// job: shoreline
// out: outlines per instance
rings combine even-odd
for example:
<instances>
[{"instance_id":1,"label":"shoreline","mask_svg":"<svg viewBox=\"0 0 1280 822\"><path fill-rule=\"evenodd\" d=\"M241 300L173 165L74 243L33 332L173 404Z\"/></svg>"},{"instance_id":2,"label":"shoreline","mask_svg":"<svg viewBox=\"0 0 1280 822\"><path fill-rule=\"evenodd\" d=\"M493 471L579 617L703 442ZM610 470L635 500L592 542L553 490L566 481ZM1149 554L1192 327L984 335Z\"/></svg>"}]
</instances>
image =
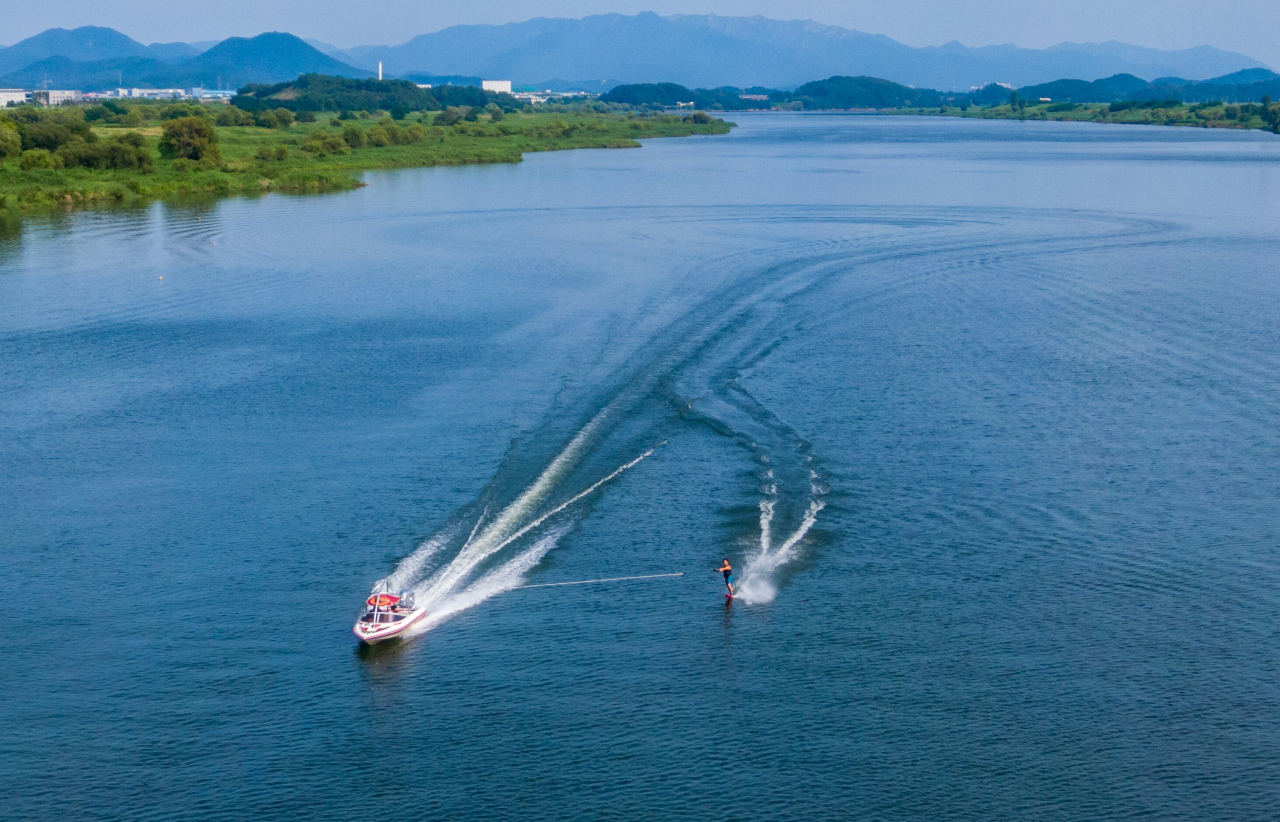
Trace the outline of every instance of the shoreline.
<instances>
[{"instance_id":1,"label":"shoreline","mask_svg":"<svg viewBox=\"0 0 1280 822\"><path fill-rule=\"evenodd\" d=\"M1022 108L1009 105L987 108L968 107L964 109L956 107L885 110L881 112L915 116L932 116L968 119L1091 123L1098 124L1163 126L1251 131L1280 134L1280 121L1273 125L1267 121L1265 108L1257 104L1180 104L1175 106L1136 104L1080 104L1039 102Z\"/></svg>"},{"instance_id":2,"label":"shoreline","mask_svg":"<svg viewBox=\"0 0 1280 822\"><path fill-rule=\"evenodd\" d=\"M614 114L512 113L495 121L488 116L443 127L416 120L337 119L332 113L319 116L316 123L295 123L281 129L252 126L216 126L221 164L154 158L150 169L23 168L17 156L0 163L0 215L17 215L109 204L133 204L170 198L259 194L271 192L303 194L350 190L366 185L354 175L366 171L521 162L526 153L591 148L639 148L641 139L727 134L734 125L721 119L662 115L641 117ZM159 145L163 123L150 121L133 127L93 125L94 145L112 141L128 134L140 136L152 151ZM397 143L382 137L387 132L410 135ZM356 138L344 143L342 135L352 128L360 130Z\"/></svg>"},{"instance_id":3,"label":"shoreline","mask_svg":"<svg viewBox=\"0 0 1280 822\"><path fill-rule=\"evenodd\" d=\"M1280 134L1265 124L1224 121L1178 120L1171 122L1152 119L1141 119L1133 117L1039 116L1028 107L1028 115L1013 115L998 110L989 114L984 110L975 114L973 109L967 112L957 109L904 109L900 108L870 109L866 108L850 109L835 108L794 110L774 109L745 109L729 111L713 111L717 115L740 114L756 115L769 114L938 117L983 120L1000 120L1022 122L1066 122L1105 125L1137 125L1206 128L1231 131L1258 131L1269 134ZM1091 108L1107 109L1107 104L1092 104Z\"/></svg>"}]
</instances>

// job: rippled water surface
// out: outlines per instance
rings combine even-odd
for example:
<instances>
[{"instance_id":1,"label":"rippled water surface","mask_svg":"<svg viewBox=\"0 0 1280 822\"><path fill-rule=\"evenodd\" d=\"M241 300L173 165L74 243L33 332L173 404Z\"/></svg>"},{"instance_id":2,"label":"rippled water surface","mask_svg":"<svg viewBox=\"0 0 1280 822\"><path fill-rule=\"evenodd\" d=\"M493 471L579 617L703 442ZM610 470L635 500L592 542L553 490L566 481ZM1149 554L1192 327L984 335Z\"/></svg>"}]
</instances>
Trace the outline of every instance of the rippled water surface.
<instances>
[{"instance_id":1,"label":"rippled water surface","mask_svg":"<svg viewBox=\"0 0 1280 822\"><path fill-rule=\"evenodd\" d=\"M376 173L355 193L182 204L34 219L0 228L0 653L0 816L9 819L777 819L1275 819L1280 779L1280 138L1205 130L835 116L744 116L732 136L649 142L642 150L533 154L522 165ZM432 609L417 637L360 650L349 629L369 586L387 575ZM524 585L679 572L685 576L558 588ZM715 569L728 556L742 596L727 603Z\"/></svg>"}]
</instances>

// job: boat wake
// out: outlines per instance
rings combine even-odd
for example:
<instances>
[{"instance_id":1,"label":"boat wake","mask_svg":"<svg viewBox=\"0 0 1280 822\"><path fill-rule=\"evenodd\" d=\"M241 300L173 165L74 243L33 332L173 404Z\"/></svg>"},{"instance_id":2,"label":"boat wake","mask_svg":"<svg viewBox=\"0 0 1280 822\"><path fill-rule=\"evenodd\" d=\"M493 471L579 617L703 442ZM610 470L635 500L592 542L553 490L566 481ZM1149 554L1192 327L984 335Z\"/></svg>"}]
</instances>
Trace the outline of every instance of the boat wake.
<instances>
[{"instance_id":1,"label":"boat wake","mask_svg":"<svg viewBox=\"0 0 1280 822\"><path fill-rule=\"evenodd\" d=\"M457 614L522 584L527 573L568 533L584 512L579 504L653 454L663 443L657 443L574 493L557 499L602 438L609 434L607 422L614 409L608 406L579 430L566 447L557 454L535 480L489 518L493 503L471 507L480 511L468 528L463 527L469 513L465 511L401 562L385 581L392 590L411 590L419 607L427 609L429 615L406 635L416 635L432 629ZM496 496L501 483L495 478L486 494ZM450 548L451 559L440 563L439 557Z\"/></svg>"},{"instance_id":2,"label":"boat wake","mask_svg":"<svg viewBox=\"0 0 1280 822\"><path fill-rule=\"evenodd\" d=\"M584 516L594 495L653 454L665 441L664 432L692 422L702 422L744 444L762 467L761 535L743 567L744 602L764 602L777 596L777 573L794 559L824 505L820 498L826 492L806 441L764 408L737 382L744 369L761 360L777 343L778 308L789 292L807 284L802 265L785 270L771 269L707 301L658 335L612 377L601 381L614 386L604 406L562 441L568 444L539 461L538 445L556 441L555 422L571 417L572 400L523 446L515 446L481 496L401 562L386 581L391 590L411 590L418 605L430 613L412 632L429 631L458 613L522 584L526 575ZM788 534L777 545L771 540L774 533ZM527 468L544 465L534 476ZM521 473L533 478L521 483Z\"/></svg>"},{"instance_id":3,"label":"boat wake","mask_svg":"<svg viewBox=\"0 0 1280 822\"><path fill-rule=\"evenodd\" d=\"M736 600L749 604L770 602L777 596L779 575L800 556L800 548L825 506L828 489L809 445L796 431L765 408L734 379L723 385L711 395L693 403L692 408L699 418L723 434L731 436L753 456L758 466L760 500L758 504L758 538L744 547L746 555L735 586Z\"/></svg>"},{"instance_id":4,"label":"boat wake","mask_svg":"<svg viewBox=\"0 0 1280 822\"><path fill-rule=\"evenodd\" d=\"M889 272L860 287L856 300L882 299L918 280L949 271L946 260L1019 250L1003 237L985 236L967 224L962 242L956 242L954 213L897 218L832 216L833 225L873 224L880 218L896 232L906 225L913 230L913 243L904 246L895 232L877 242L850 229L847 238L773 246L783 260L762 268L754 251L706 263L730 272L723 284L667 323L641 318L631 333L646 340L626 359L610 351L588 374L577 375L578 393L565 389L542 425L513 447L484 491L400 563L388 579L391 590L409 590L431 614L418 630L429 630L460 612L522 584L526 575L587 515L594 497L650 456L672 434L691 423L704 425L739 444L755 462L758 481L755 517L727 551L708 551L709 557L737 556L739 600L746 604L771 602L800 559L827 504L828 484L808 442L745 387L797 325L813 328L835 307L830 301L807 299L819 289L842 280L868 262ZM1070 245L1072 233L1055 240ZM929 230L942 239L930 243ZM795 310L809 305L810 315Z\"/></svg>"},{"instance_id":5,"label":"boat wake","mask_svg":"<svg viewBox=\"0 0 1280 822\"><path fill-rule=\"evenodd\" d=\"M773 542L771 524L777 500L768 499L760 501L760 542L757 550L748 556L739 583L736 587L737 598L749 604L771 602L777 595L775 577L778 571L797 557L797 547L814 525L820 511L826 506L822 499L813 499L797 527L776 548Z\"/></svg>"}]
</instances>

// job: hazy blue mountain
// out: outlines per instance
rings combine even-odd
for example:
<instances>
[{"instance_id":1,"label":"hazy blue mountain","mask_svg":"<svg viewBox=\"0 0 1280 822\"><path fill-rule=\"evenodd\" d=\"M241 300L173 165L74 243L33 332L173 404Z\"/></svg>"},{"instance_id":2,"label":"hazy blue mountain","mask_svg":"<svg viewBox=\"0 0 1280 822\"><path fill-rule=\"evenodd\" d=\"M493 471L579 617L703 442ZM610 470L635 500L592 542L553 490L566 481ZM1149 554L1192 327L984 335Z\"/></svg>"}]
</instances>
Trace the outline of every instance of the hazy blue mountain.
<instances>
[{"instance_id":1,"label":"hazy blue mountain","mask_svg":"<svg viewBox=\"0 0 1280 822\"><path fill-rule=\"evenodd\" d=\"M1216 77L1206 82L1222 85L1243 85L1280 80L1280 74L1265 68L1255 68L1230 73L1223 76Z\"/></svg>"},{"instance_id":2,"label":"hazy blue mountain","mask_svg":"<svg viewBox=\"0 0 1280 822\"><path fill-rule=\"evenodd\" d=\"M344 50L332 44L313 38L302 38L306 43L321 52L340 61L348 63L352 63L351 56L347 54Z\"/></svg>"},{"instance_id":3,"label":"hazy blue mountain","mask_svg":"<svg viewBox=\"0 0 1280 822\"><path fill-rule=\"evenodd\" d=\"M1131 74L1119 74L1091 82L1077 79L1064 79L1025 87L1018 89L1019 96L1030 101L1048 98L1056 102L1109 102L1130 99L1136 95L1143 97L1152 85L1146 81ZM998 92L1000 103L1008 95L1005 91Z\"/></svg>"},{"instance_id":4,"label":"hazy blue mountain","mask_svg":"<svg viewBox=\"0 0 1280 822\"><path fill-rule=\"evenodd\" d=\"M252 38L230 38L183 62L169 63L145 53L128 57L89 61L77 61L64 56L48 57L0 77L0 86L37 87L48 83L49 87L100 90L119 86L236 88L246 83L276 83L296 79L300 74L313 73L352 77L368 77L371 73L330 58L291 34L265 33Z\"/></svg>"},{"instance_id":5,"label":"hazy blue mountain","mask_svg":"<svg viewBox=\"0 0 1280 822\"><path fill-rule=\"evenodd\" d=\"M1176 76L1200 79L1263 66L1258 60L1205 46L1178 51L1162 51L1113 42L1098 44L1064 43L1046 50L1025 49L1010 45L970 48L954 42L938 47L912 48L885 37L807 21L781 21L760 17L729 17L643 13L632 16L612 14L573 19L543 18L505 25L456 26L414 38L400 46L369 46L345 50L352 63L370 69L381 59L388 74L467 74L533 84L546 77L611 78L627 82L675 82L690 86L755 85L793 87L818 77L845 75L882 77L899 83L943 89L964 89L996 81L1021 86L1067 77L1094 79L1127 72L1143 77Z\"/></svg>"},{"instance_id":6,"label":"hazy blue mountain","mask_svg":"<svg viewBox=\"0 0 1280 822\"><path fill-rule=\"evenodd\" d=\"M47 30L0 51L0 74L6 74L49 57L62 56L77 60L88 61L148 55L147 47L111 28L86 26L71 30L57 28Z\"/></svg>"},{"instance_id":7,"label":"hazy blue mountain","mask_svg":"<svg viewBox=\"0 0 1280 822\"><path fill-rule=\"evenodd\" d=\"M275 83L294 79L301 74L321 74L351 77L368 77L370 73L324 54L298 37L288 33L270 32L251 38L230 38L219 43L182 66L199 71L203 77L212 74L238 78L235 82Z\"/></svg>"},{"instance_id":8,"label":"hazy blue mountain","mask_svg":"<svg viewBox=\"0 0 1280 822\"><path fill-rule=\"evenodd\" d=\"M642 14L631 16L612 14L575 19L543 18L499 26L456 26L394 46L367 46L344 50L277 32L216 43L144 45L109 28L51 29L0 51L0 80L7 84L100 88L110 73L135 75L127 84L181 86L199 83L226 87L245 82L281 82L305 73L368 76L382 59L387 76L432 75L511 79L518 85L603 91L621 83L676 82L692 87L753 86L788 88L831 75L880 77L908 86L962 91L994 82L1026 87L1067 77L1091 80L1127 73L1143 78L1182 79L1184 84L1244 71L1238 85L1267 81L1272 75L1255 59L1205 46L1178 51L1162 51L1113 42L1097 44L1064 43L1041 51L1008 45L970 48L955 42L936 47L912 48L885 37L807 21L782 21L765 18ZM171 72L146 60L172 64Z\"/></svg>"},{"instance_id":9,"label":"hazy blue mountain","mask_svg":"<svg viewBox=\"0 0 1280 822\"><path fill-rule=\"evenodd\" d=\"M209 43L202 45L193 43L174 42L170 43L154 43L147 46L147 54L157 59L169 62L181 62L197 56L216 43Z\"/></svg>"},{"instance_id":10,"label":"hazy blue mountain","mask_svg":"<svg viewBox=\"0 0 1280 822\"><path fill-rule=\"evenodd\" d=\"M32 63L19 70L0 77L0 86L20 88L43 88L75 89L93 91L115 88L122 85L128 87L185 87L185 76L180 76L180 70L171 63L151 57L136 56L93 61L76 61L64 56L53 56Z\"/></svg>"},{"instance_id":11,"label":"hazy blue mountain","mask_svg":"<svg viewBox=\"0 0 1280 822\"><path fill-rule=\"evenodd\" d=\"M134 58L142 59L151 58L173 63L189 60L215 45L216 41L197 43L156 43L146 46L111 28L87 26L74 29L50 29L7 48L0 49L0 75L14 73L40 62L42 69L66 65L66 61L44 62L51 58L58 57L77 62L87 63Z\"/></svg>"},{"instance_id":12,"label":"hazy blue mountain","mask_svg":"<svg viewBox=\"0 0 1280 822\"><path fill-rule=\"evenodd\" d=\"M1100 44L1080 43L1062 43L1045 50L1063 61L1077 61L1081 67L1091 61L1121 60L1127 65L1123 70L1145 78L1173 75L1199 80L1214 77L1247 68L1264 68L1262 63L1235 53L1204 46L1174 51L1164 51L1131 45L1112 40ZM1060 76L1090 76L1087 72L1077 71Z\"/></svg>"}]
</instances>

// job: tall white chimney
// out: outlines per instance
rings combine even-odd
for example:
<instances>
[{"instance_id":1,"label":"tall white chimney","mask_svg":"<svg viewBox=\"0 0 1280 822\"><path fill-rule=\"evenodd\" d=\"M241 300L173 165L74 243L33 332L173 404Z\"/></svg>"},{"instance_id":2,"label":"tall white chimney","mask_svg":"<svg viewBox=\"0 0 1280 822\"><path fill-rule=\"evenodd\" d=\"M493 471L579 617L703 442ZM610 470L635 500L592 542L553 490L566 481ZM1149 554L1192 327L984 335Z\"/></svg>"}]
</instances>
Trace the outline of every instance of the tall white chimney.
<instances>
[{"instance_id":1,"label":"tall white chimney","mask_svg":"<svg viewBox=\"0 0 1280 822\"><path fill-rule=\"evenodd\" d=\"M383 80L383 66L382 61L378 61L378 77L379 81Z\"/></svg>"}]
</instances>

